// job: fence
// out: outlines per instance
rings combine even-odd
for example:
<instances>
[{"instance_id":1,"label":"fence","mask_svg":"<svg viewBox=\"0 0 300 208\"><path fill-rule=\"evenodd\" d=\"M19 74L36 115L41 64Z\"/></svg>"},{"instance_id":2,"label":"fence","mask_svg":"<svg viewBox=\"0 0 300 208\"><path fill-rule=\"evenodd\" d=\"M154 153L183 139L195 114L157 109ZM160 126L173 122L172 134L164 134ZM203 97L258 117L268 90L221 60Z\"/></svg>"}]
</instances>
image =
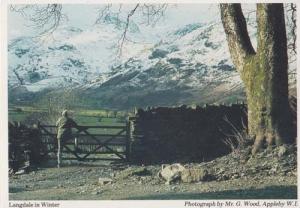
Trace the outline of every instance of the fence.
<instances>
[{"instance_id":1,"label":"fence","mask_svg":"<svg viewBox=\"0 0 300 208\"><path fill-rule=\"evenodd\" d=\"M72 138L62 142L64 155L69 155L69 157L65 157L62 159L69 159L67 160L75 159L81 161L89 159L96 160L112 160L116 159L127 160L129 159L129 126L127 122L126 125L118 126L78 126L78 128L75 128L76 132L72 134ZM52 125L45 125L39 124L38 127L41 133L42 142L46 147L48 154L57 152L56 126Z\"/></svg>"}]
</instances>

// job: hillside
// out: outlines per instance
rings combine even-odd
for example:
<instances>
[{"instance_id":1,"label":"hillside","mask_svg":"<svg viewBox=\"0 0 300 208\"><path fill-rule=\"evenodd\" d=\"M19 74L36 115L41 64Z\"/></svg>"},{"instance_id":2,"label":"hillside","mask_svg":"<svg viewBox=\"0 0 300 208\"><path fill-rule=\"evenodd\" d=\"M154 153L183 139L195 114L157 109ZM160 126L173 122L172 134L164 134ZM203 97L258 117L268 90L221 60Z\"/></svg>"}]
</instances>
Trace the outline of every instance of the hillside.
<instances>
[{"instance_id":1,"label":"hillside","mask_svg":"<svg viewBox=\"0 0 300 208\"><path fill-rule=\"evenodd\" d=\"M125 109L137 106L141 107L152 106L168 106L186 104L194 104L232 102L244 99L243 86L240 79L231 62L223 29L220 22L200 23L190 24L169 32L164 38L154 43L145 43L137 25L131 26L129 32L138 41L125 43L121 57L116 56L116 39L123 29L122 24L118 25L112 18L101 25L96 25L85 31L72 27L63 27L55 32L52 39L42 42L30 37L25 37L12 41L9 45L9 98L11 103L31 103L53 95L62 95L66 89L71 89L76 97L80 97L77 103L78 105ZM248 28L255 46L255 23L250 21ZM295 62L290 64L290 71L295 72ZM290 51L290 58L292 61L292 55ZM296 82L294 77L292 83Z\"/></svg>"}]
</instances>

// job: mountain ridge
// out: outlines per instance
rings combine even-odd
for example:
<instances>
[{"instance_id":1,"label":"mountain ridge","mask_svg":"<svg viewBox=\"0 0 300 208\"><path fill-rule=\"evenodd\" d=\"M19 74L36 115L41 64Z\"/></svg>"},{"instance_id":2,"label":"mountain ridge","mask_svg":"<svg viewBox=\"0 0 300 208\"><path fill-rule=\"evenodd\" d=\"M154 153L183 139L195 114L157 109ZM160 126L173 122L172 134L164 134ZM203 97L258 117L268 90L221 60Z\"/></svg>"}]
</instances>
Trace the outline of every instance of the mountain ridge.
<instances>
[{"instance_id":1,"label":"mountain ridge","mask_svg":"<svg viewBox=\"0 0 300 208\"><path fill-rule=\"evenodd\" d=\"M33 96L38 100L43 97L50 96L53 92L64 95L62 88L70 88L84 100L90 99L90 104L98 107L125 108L153 106L168 106L186 104L195 104L229 102L233 102L238 99L244 99L243 85L231 62L222 25L218 23L199 23L189 24L168 33L165 38L155 43L135 43L129 42L125 44L123 50L126 54L118 60L112 54L115 49L116 37L121 31L110 23L103 26L96 26L86 31L74 28L64 28L57 32L56 37L60 37L59 41L54 41L40 47L35 45L30 38L18 40L20 44L9 45L9 63L14 63L9 65L9 92L11 102L31 100ZM251 23L248 27L251 39L255 39L255 23ZM132 36L136 35L137 39L143 40L139 30L133 30Z\"/></svg>"}]
</instances>

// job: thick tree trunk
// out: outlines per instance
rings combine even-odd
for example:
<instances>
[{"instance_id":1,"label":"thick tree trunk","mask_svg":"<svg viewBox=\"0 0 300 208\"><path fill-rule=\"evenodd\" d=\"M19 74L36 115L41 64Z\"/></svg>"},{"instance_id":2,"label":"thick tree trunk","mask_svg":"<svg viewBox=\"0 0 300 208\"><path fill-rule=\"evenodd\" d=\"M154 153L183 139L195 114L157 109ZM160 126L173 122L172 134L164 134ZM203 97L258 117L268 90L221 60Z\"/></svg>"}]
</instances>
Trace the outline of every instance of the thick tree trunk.
<instances>
[{"instance_id":1,"label":"thick tree trunk","mask_svg":"<svg viewBox=\"0 0 300 208\"><path fill-rule=\"evenodd\" d=\"M265 145L278 145L283 143L292 141L292 126L291 113L288 101L288 83L287 68L288 70L287 44L283 8L283 4L257 4L257 20L258 26L257 37L258 45L257 52L254 51L248 34L245 20L241 8L240 4L221 4L221 16L228 43L229 48L233 62L239 72L246 90L248 109L248 123L249 133L255 140L252 153L256 153Z\"/></svg>"}]
</instances>

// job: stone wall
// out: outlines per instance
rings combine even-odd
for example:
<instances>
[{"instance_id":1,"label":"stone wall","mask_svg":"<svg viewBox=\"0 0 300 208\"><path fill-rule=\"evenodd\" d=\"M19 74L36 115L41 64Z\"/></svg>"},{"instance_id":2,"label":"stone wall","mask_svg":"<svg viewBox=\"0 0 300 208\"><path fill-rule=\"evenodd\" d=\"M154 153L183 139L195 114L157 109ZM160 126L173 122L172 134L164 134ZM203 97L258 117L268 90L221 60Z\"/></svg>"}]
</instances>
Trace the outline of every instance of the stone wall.
<instances>
[{"instance_id":1,"label":"stone wall","mask_svg":"<svg viewBox=\"0 0 300 208\"><path fill-rule=\"evenodd\" d=\"M206 161L225 154L229 152L230 148L224 144L224 139L231 137L234 132L233 128L237 131L244 129L247 124L247 112L246 105L242 104L235 104L228 106L221 105L219 106L207 105L203 107L189 108L185 106L173 108L161 107L144 110L140 109L137 112L135 117L130 118L131 132L131 145L130 149L131 155L131 161L146 163L169 162Z\"/></svg>"},{"instance_id":2,"label":"stone wall","mask_svg":"<svg viewBox=\"0 0 300 208\"><path fill-rule=\"evenodd\" d=\"M20 169L23 169L27 171L33 166L39 165L46 159L47 153L46 148L42 142L41 137L41 133L37 126L31 127L32 126L27 126L19 122L8 122L9 132L8 138L9 152L9 168L12 172L16 172Z\"/></svg>"}]
</instances>

